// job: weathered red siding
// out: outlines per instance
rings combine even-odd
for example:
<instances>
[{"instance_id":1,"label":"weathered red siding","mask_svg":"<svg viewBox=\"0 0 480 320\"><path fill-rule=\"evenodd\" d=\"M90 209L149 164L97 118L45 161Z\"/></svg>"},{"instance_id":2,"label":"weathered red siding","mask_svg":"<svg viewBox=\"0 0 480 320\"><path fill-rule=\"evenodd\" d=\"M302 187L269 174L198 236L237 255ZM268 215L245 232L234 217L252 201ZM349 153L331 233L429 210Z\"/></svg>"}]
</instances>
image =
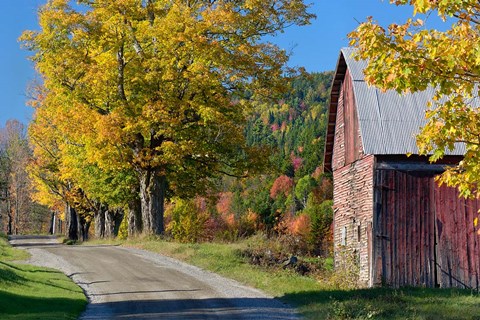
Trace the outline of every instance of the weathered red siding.
<instances>
[{"instance_id":1,"label":"weathered red siding","mask_svg":"<svg viewBox=\"0 0 480 320\"><path fill-rule=\"evenodd\" d=\"M347 68L345 79L342 86L344 117L344 127L345 159L345 163L349 164L361 158L363 154L363 149L361 143L361 138L357 113L353 88L353 84L348 70Z\"/></svg>"},{"instance_id":2,"label":"weathered red siding","mask_svg":"<svg viewBox=\"0 0 480 320\"><path fill-rule=\"evenodd\" d=\"M363 148L361 142L361 138L357 113L355 103L352 81L349 73L347 69L345 76L345 79L341 86L337 109L335 132L335 136L333 148L333 154L332 167L333 171L344 166L352 163L357 160L361 159L363 155Z\"/></svg>"},{"instance_id":3,"label":"weathered red siding","mask_svg":"<svg viewBox=\"0 0 480 320\"><path fill-rule=\"evenodd\" d=\"M337 112L336 117L335 131L334 135L335 135L333 146L333 151L332 166L333 172L339 168L345 167L345 143L344 120L344 104L343 85L340 90L340 96L339 96Z\"/></svg>"},{"instance_id":4,"label":"weathered red siding","mask_svg":"<svg viewBox=\"0 0 480 320\"><path fill-rule=\"evenodd\" d=\"M437 244L436 248L438 283L441 287L451 287L480 288L480 237L476 232L473 221L478 215L478 211L480 204L478 200L466 200L459 197L458 190L444 186L435 185L434 189L435 203L436 229L436 240Z\"/></svg>"},{"instance_id":5,"label":"weathered red siding","mask_svg":"<svg viewBox=\"0 0 480 320\"><path fill-rule=\"evenodd\" d=\"M410 173L393 170L377 170L375 174L375 202L376 206L374 223L375 233L373 278L375 284L386 284L397 287L410 285L432 287L455 287L478 288L479 260L480 246L478 237L473 227L473 220L478 207L478 202L458 198L458 193L455 189L437 186L432 173L420 172Z\"/></svg>"}]
</instances>

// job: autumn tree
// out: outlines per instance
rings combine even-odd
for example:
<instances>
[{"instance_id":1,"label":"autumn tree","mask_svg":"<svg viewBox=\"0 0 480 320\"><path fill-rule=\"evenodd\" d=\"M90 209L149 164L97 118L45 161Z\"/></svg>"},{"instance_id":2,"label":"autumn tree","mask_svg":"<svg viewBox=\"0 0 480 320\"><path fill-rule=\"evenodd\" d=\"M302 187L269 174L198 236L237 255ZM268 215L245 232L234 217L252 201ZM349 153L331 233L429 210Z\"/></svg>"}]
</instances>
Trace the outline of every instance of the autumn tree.
<instances>
[{"instance_id":1,"label":"autumn tree","mask_svg":"<svg viewBox=\"0 0 480 320\"><path fill-rule=\"evenodd\" d=\"M33 156L28 168L33 181L34 195L35 200L58 212L65 211L64 217L67 224L67 237L72 240L84 239L88 237L89 226L94 219L96 235L100 237L111 237L120 224L120 218L124 214L117 208L122 208L128 200L130 181L128 174L120 171L114 173L101 170L94 164L87 161L86 150L84 143L85 136L84 129L91 130L85 125L90 119L84 119L70 123L77 114L67 115L60 110L51 107L56 105L57 101L55 96L47 95L41 88L34 94L36 98L30 102L35 110L33 119L29 127L29 136L33 149ZM66 124L74 131L62 130Z\"/></svg>"},{"instance_id":2,"label":"autumn tree","mask_svg":"<svg viewBox=\"0 0 480 320\"><path fill-rule=\"evenodd\" d=\"M480 57L479 53L480 33L480 3L476 0L457 1L453 0L435 1L413 0L390 0L395 5L413 5L414 15L425 14L426 18L435 14L445 21L445 31L426 28L425 20L418 19L409 19L403 24L392 24L386 30L370 18L350 34L351 44L357 48L356 58L367 60L368 65L365 71L365 78L368 83L386 90L392 89L402 93L421 91L430 87L436 90L426 115L427 123L417 137L420 154L430 155L430 160L435 161L443 157L447 150L451 150L459 143L463 143L466 148L465 157L457 166L448 168L439 180L449 185L458 187L462 195L466 197L480 196L478 184L480 176L480 122L478 86L480 78Z\"/></svg>"},{"instance_id":3,"label":"autumn tree","mask_svg":"<svg viewBox=\"0 0 480 320\"><path fill-rule=\"evenodd\" d=\"M193 1L135 0L79 0L77 5L67 0L50 0L39 12L40 31L26 31L22 37L24 45L34 52L33 60L43 80L51 117L68 116L63 123L55 120L55 125L69 141L69 145L81 146L85 151L86 160L104 172L124 171L134 172L138 183L138 195L141 205L143 231L147 233L163 233L164 202L167 190L176 195L187 195L204 191L210 186L211 178L221 174L240 176L253 167L252 160L260 153L246 146L243 135L243 123L253 101L274 95L284 87L285 64L288 58L287 54L274 45L263 41L264 36L276 34L291 24L304 25L312 18L302 0Z\"/></svg>"},{"instance_id":4,"label":"autumn tree","mask_svg":"<svg viewBox=\"0 0 480 320\"><path fill-rule=\"evenodd\" d=\"M67 222L66 233L69 240L79 240L78 224L79 220L77 212L72 204L68 200L68 193L72 187L72 183L62 177L61 168L61 153L62 137L52 123L48 120L50 116L44 114L49 108L36 108L34 116L34 120L30 123L29 130L29 138L31 142L33 154L32 160L28 166L28 170L32 180L33 195L33 199L39 203L48 207L54 211L60 212L64 211L63 218ZM36 99L42 99L40 95Z\"/></svg>"},{"instance_id":5,"label":"autumn tree","mask_svg":"<svg viewBox=\"0 0 480 320\"><path fill-rule=\"evenodd\" d=\"M16 234L30 232L42 232L47 223L49 213L43 208L34 203L31 198L31 182L26 169L31 157L31 151L28 143L25 126L17 120L8 120L4 127L0 128L0 211L2 218L6 218L6 232L9 234Z\"/></svg>"}]
</instances>

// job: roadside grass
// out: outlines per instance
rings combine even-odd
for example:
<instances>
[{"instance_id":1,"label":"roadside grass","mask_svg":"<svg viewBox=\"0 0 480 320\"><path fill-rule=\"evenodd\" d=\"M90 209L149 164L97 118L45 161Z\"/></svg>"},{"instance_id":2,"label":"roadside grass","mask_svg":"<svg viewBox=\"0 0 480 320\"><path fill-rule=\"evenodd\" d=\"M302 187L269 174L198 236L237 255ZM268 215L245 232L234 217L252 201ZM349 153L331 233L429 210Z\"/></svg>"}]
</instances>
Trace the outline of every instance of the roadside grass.
<instances>
[{"instance_id":1,"label":"roadside grass","mask_svg":"<svg viewBox=\"0 0 480 320\"><path fill-rule=\"evenodd\" d=\"M183 261L236 280L244 284L255 287L297 308L306 319L410 319L428 320L433 319L480 319L480 295L476 292L468 290L445 289L405 288L398 289L382 288L344 290L338 289L332 278L339 278L338 273L333 277L326 272L325 276L321 279L317 279L301 276L290 270L277 269L271 270L249 264L241 255L242 251L252 246L258 239L249 239L230 244L218 243L185 244L162 240L157 238L139 238L125 241L102 241L102 243L120 244L124 246L137 248L162 254Z\"/></svg>"},{"instance_id":2,"label":"roadside grass","mask_svg":"<svg viewBox=\"0 0 480 320\"><path fill-rule=\"evenodd\" d=\"M4 320L57 319L77 319L80 314L85 308L87 300L82 290L65 275L59 271L52 269L44 268L10 262L12 261L28 259L28 254L26 251L13 248L8 244L5 234L0 236L0 319Z\"/></svg>"},{"instance_id":3,"label":"roadside grass","mask_svg":"<svg viewBox=\"0 0 480 320\"><path fill-rule=\"evenodd\" d=\"M21 250L11 247L9 243L8 242L8 238L5 234L1 233L0 234L0 261L6 261L25 260L29 258L29 255L27 251L23 250Z\"/></svg>"}]
</instances>

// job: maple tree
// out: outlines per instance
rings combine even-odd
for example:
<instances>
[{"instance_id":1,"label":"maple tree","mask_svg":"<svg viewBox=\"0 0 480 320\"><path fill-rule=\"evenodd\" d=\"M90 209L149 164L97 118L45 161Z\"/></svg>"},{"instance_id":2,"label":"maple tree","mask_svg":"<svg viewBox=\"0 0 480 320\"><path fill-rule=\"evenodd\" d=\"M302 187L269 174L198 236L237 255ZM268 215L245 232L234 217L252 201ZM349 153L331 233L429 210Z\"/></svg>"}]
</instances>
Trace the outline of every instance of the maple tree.
<instances>
[{"instance_id":1,"label":"maple tree","mask_svg":"<svg viewBox=\"0 0 480 320\"><path fill-rule=\"evenodd\" d=\"M478 85L480 78L480 3L476 0L457 1L453 0L434 1L416 0L390 0L395 5L413 5L414 14L437 15L451 26L444 31L426 28L425 20L417 19L409 19L403 24L391 24L386 30L370 18L349 35L352 45L358 49L356 56L369 62L364 74L366 81L385 90L394 89L400 93L421 91L430 87L436 90L426 115L427 122L416 139L421 154L430 155L430 161L436 161L444 156L448 150L453 150L457 142L464 143L466 148L464 159L457 166L448 168L440 178L440 182L452 186L456 186L464 197L480 197L478 182L480 175L480 115L478 107Z\"/></svg>"},{"instance_id":2,"label":"maple tree","mask_svg":"<svg viewBox=\"0 0 480 320\"><path fill-rule=\"evenodd\" d=\"M62 136L53 123L49 121L49 108L37 108L35 111L35 119L29 124L29 138L31 142L33 155L32 160L28 165L28 169L32 182L32 186L34 190L33 199L39 203L47 206L53 210L61 212L65 209L63 217L67 224L67 237L71 240L79 240L78 227L78 214L73 204L73 200L71 196L72 186L72 182L62 176L62 165L61 161L62 143Z\"/></svg>"},{"instance_id":3,"label":"maple tree","mask_svg":"<svg viewBox=\"0 0 480 320\"><path fill-rule=\"evenodd\" d=\"M85 240L88 236L88 229L93 219L95 219L95 232L98 237L113 236L112 231L115 227L115 223L119 224L118 218L119 208L127 207L132 199L130 189L135 182L131 172L123 170L109 171L100 169L95 163L88 161L86 145L89 137L96 135L96 131L88 126L92 121L86 114L70 113L68 109L58 108L60 96L46 94L45 89L40 87L32 95L36 98L30 102L35 111L34 118L29 125L29 136L33 150L33 158L28 167L35 191L34 199L58 212L66 211L63 217L67 222L68 236L70 240L78 240L80 234ZM135 230L128 230L133 234L138 232L138 225L133 220L132 226ZM129 210L129 216L133 212Z\"/></svg>"},{"instance_id":4,"label":"maple tree","mask_svg":"<svg viewBox=\"0 0 480 320\"><path fill-rule=\"evenodd\" d=\"M133 172L138 185L131 184L132 190L137 190L141 205L143 233L163 233L164 204L167 190L178 195L188 195L204 191L211 185L210 178L222 174L238 176L253 168L258 150L246 146L243 135L243 122L254 101L274 95L284 89L285 64L289 56L273 44L263 41L264 36L276 34L291 24L304 25L312 18L302 0L191 1L137 0L78 0L77 5L67 0L50 0L39 12L40 31L25 31L21 39L25 47L34 52L33 58L38 72L42 75L46 97L38 108L48 109L55 127L62 135L64 151L72 148L75 152L62 152L65 174L80 166L71 163L82 149L83 161L103 172ZM77 170L73 176L81 176Z\"/></svg>"}]
</instances>

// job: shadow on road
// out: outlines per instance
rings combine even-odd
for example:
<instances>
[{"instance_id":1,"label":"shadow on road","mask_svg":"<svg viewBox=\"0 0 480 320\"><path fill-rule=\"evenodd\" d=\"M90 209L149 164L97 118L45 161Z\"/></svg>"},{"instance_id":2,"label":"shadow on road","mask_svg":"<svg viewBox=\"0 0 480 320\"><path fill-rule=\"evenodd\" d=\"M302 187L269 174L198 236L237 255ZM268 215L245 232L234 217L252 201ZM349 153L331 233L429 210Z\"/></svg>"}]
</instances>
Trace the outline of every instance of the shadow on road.
<instances>
[{"instance_id":1,"label":"shadow on road","mask_svg":"<svg viewBox=\"0 0 480 320\"><path fill-rule=\"evenodd\" d=\"M119 292L107 293L95 294L91 294L91 296L97 296L95 297L102 296L112 296L116 295L135 294L154 293L158 293L179 292L194 292L201 291L201 289L189 289L187 290L162 290L142 291L137 291ZM104 282L109 282L107 281L96 281L98 282L86 283L88 284L92 284ZM84 283L80 283L78 284L82 284Z\"/></svg>"},{"instance_id":2,"label":"shadow on road","mask_svg":"<svg viewBox=\"0 0 480 320\"><path fill-rule=\"evenodd\" d=\"M14 247L58 247L62 245L58 243L45 243L27 242L23 242L19 243L11 243L11 246Z\"/></svg>"},{"instance_id":3,"label":"shadow on road","mask_svg":"<svg viewBox=\"0 0 480 320\"><path fill-rule=\"evenodd\" d=\"M182 319L226 319L232 320L239 319L274 319L278 320L287 319L297 319L293 315L292 310L280 304L276 307L272 307L272 303L271 299L261 298L238 298L234 299L196 299L174 300L148 300L104 303L92 304L88 306L85 314L79 320L120 319L169 319L173 320Z\"/></svg>"},{"instance_id":4,"label":"shadow on road","mask_svg":"<svg viewBox=\"0 0 480 320\"><path fill-rule=\"evenodd\" d=\"M8 238L8 240L26 240L24 239L38 240L57 239L57 236L53 235L9 235Z\"/></svg>"},{"instance_id":5,"label":"shadow on road","mask_svg":"<svg viewBox=\"0 0 480 320\"><path fill-rule=\"evenodd\" d=\"M12 247L52 247L60 245L57 240L57 236L49 235L8 235L8 239Z\"/></svg>"}]
</instances>

